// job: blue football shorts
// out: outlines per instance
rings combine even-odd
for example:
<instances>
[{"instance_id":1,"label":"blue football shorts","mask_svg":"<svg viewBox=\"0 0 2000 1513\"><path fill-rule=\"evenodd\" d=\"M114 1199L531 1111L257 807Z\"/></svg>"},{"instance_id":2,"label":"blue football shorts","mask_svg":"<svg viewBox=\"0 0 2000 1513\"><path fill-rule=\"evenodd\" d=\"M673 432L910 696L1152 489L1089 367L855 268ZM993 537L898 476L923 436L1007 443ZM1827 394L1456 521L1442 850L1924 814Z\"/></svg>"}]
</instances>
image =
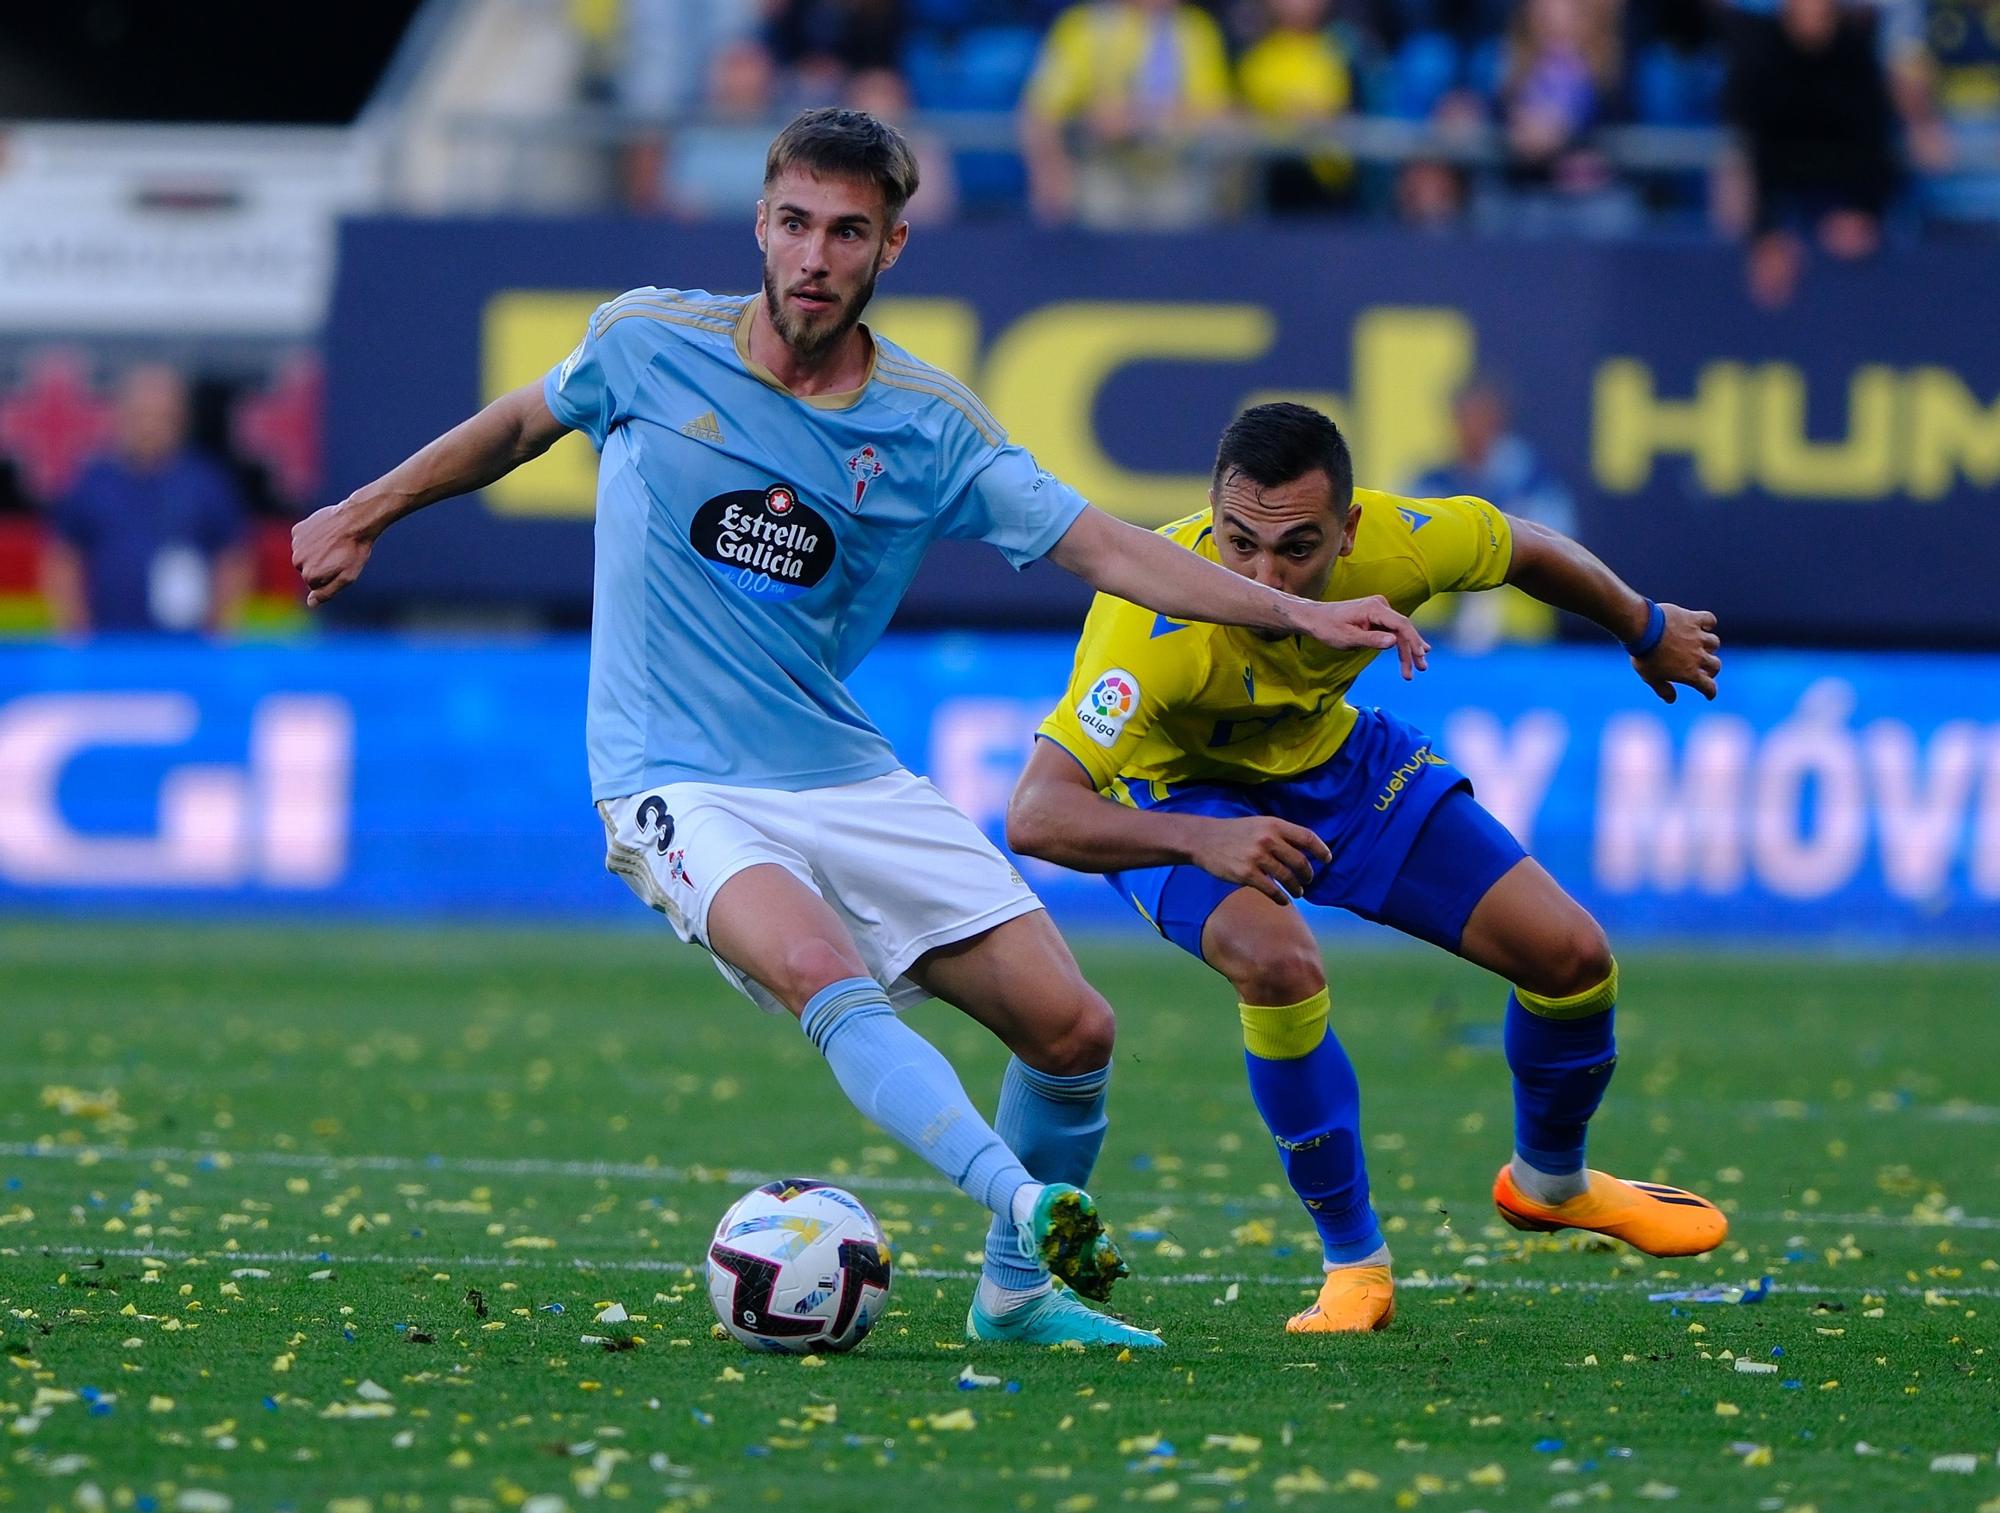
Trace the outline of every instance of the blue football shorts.
<instances>
[{"instance_id":1,"label":"blue football shorts","mask_svg":"<svg viewBox=\"0 0 2000 1513\"><path fill-rule=\"evenodd\" d=\"M1422 731L1378 709L1363 709L1348 739L1328 762L1295 777L1250 784L1208 782L1170 786L1162 796L1147 784L1131 784L1132 799L1142 809L1220 817L1274 816L1312 830L1328 844L1332 859L1316 868L1304 901L1343 909L1455 952L1471 911L1497 881L1526 855L1518 842L1473 796L1469 779L1436 753ZM1240 886L1185 864L1111 873L1108 881L1174 944L1200 958L1203 927L1216 907Z\"/></svg>"}]
</instances>

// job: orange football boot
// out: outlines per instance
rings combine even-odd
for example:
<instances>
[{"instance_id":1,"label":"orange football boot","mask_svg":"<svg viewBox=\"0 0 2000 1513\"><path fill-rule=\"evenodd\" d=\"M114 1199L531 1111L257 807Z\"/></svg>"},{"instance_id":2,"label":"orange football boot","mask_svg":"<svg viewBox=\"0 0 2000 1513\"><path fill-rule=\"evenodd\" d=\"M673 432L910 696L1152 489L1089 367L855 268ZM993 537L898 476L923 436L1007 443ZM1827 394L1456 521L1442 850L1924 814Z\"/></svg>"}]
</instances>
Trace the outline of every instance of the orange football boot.
<instances>
[{"instance_id":1,"label":"orange football boot","mask_svg":"<svg viewBox=\"0 0 2000 1513\"><path fill-rule=\"evenodd\" d=\"M1371 1332L1386 1329L1394 1317L1394 1286L1390 1267L1380 1265L1339 1267L1327 1272L1317 1302L1287 1320L1286 1331L1293 1333Z\"/></svg>"},{"instance_id":2,"label":"orange football boot","mask_svg":"<svg viewBox=\"0 0 2000 1513\"><path fill-rule=\"evenodd\" d=\"M1657 1184L1622 1180L1598 1170L1587 1170L1588 1188L1584 1193L1556 1205L1539 1204L1524 1195L1513 1181L1510 1164L1501 1166L1494 1183L1493 1198L1501 1218L1517 1230L1547 1232L1571 1228L1610 1236L1656 1257L1696 1255L1715 1249L1728 1235L1728 1220L1710 1201L1683 1189Z\"/></svg>"}]
</instances>

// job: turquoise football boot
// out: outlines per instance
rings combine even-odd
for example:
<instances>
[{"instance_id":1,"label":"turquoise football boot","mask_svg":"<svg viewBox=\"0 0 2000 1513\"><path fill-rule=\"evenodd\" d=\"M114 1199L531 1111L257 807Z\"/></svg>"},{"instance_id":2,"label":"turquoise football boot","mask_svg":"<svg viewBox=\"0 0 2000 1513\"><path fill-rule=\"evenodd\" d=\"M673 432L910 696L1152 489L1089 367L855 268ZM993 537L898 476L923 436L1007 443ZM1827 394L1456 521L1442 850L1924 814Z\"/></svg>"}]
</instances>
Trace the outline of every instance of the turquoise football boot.
<instances>
[{"instance_id":1,"label":"turquoise football boot","mask_svg":"<svg viewBox=\"0 0 2000 1513\"><path fill-rule=\"evenodd\" d=\"M999 1318L988 1313L975 1300L967 1316L965 1335L969 1341L1051 1345L1074 1344L1145 1349L1164 1348L1163 1337L1092 1309L1070 1292L1055 1289Z\"/></svg>"},{"instance_id":2,"label":"turquoise football boot","mask_svg":"<svg viewBox=\"0 0 2000 1513\"><path fill-rule=\"evenodd\" d=\"M1130 1274L1106 1231L1095 1204L1087 1193L1065 1182L1045 1185L1028 1220L1020 1226L1020 1238L1024 1251L1039 1258L1053 1275L1083 1297L1102 1302L1108 1299L1114 1282Z\"/></svg>"}]
</instances>

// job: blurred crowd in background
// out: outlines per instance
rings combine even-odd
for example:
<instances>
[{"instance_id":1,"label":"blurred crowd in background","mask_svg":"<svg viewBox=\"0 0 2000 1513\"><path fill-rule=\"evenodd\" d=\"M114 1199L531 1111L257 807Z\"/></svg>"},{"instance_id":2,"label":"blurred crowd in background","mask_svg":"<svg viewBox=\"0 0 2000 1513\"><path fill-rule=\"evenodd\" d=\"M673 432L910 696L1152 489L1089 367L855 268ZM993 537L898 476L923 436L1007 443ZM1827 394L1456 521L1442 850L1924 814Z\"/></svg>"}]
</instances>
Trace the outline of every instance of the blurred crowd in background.
<instances>
[{"instance_id":1,"label":"blurred crowd in background","mask_svg":"<svg viewBox=\"0 0 2000 1513\"><path fill-rule=\"evenodd\" d=\"M801 105L845 102L895 117L1014 114L1019 140L952 151L937 133L925 140L926 187L911 209L917 221L1026 209L1041 221L1107 227L1178 226L1243 214L1382 216L1429 228L1460 224L1606 236L1678 224L1819 245L1835 256L1865 255L1891 224L1943 226L2000 219L1993 149L2000 130L2000 5L1986 0L1084 0L578 0L573 11L595 45L591 89L632 119L699 123L639 137L628 149L622 184L631 207L697 217L737 208L742 165L760 155L768 122ZM1728 143L1694 162L1629 128L1729 128ZM1785 259L1771 253L1759 277L1780 294ZM1367 151L1341 150L1341 128ZM1313 150L1285 149L1318 133Z\"/></svg>"},{"instance_id":2,"label":"blurred crowd in background","mask_svg":"<svg viewBox=\"0 0 2000 1513\"><path fill-rule=\"evenodd\" d=\"M582 117L625 211L684 220L748 218L773 129L799 107L842 102L907 124L924 181L908 212L915 224L1025 216L1048 226L1168 230L1222 222L1363 223L1578 239L1645 235L1740 239L1749 291L1763 306L1783 306L1812 258L1867 259L1887 242L1991 235L2000 224L2000 0L1058 0L543 0L582 61L566 116L535 131L575 131ZM320 368L310 347L241 381L137 353L131 361L25 348L0 386L0 628L216 630L258 613L296 614L284 526L320 498ZM1431 477L1373 481L1423 492L1472 492L1566 530L1575 518L1568 494L1511 426L1504 376L1483 374L1457 399L1457 460ZM1462 630L1471 639L1549 634L1548 624L1498 601ZM391 41L416 6L377 27Z\"/></svg>"}]
</instances>

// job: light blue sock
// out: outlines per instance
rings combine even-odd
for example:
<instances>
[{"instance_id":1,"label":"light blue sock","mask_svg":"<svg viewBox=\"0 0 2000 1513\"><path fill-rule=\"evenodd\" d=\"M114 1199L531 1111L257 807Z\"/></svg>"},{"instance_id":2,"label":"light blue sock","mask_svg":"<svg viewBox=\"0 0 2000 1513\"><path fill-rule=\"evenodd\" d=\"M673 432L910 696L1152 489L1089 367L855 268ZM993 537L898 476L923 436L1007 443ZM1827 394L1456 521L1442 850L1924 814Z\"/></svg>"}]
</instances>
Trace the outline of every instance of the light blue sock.
<instances>
[{"instance_id":1,"label":"light blue sock","mask_svg":"<svg viewBox=\"0 0 2000 1513\"><path fill-rule=\"evenodd\" d=\"M999 1136L1018 1154L1031 1177L1042 1183L1062 1182L1082 1187L1087 1183L1108 1128L1106 1106L1110 1066L1070 1076L1040 1072L1011 1057L1004 1077L995 1123ZM1049 1276L1039 1260L1023 1253L1014 1224L997 1215L987 1236L982 1276L1000 1288L1015 1292L1037 1289Z\"/></svg>"},{"instance_id":2,"label":"light blue sock","mask_svg":"<svg viewBox=\"0 0 2000 1513\"><path fill-rule=\"evenodd\" d=\"M835 981L813 996L800 1015L800 1026L828 1061L845 1093L859 1111L898 1139L979 1203L1011 1223L1014 1194L1032 1180L1021 1162L974 1108L953 1068L937 1050L898 1019L879 984L867 977Z\"/></svg>"}]
</instances>

